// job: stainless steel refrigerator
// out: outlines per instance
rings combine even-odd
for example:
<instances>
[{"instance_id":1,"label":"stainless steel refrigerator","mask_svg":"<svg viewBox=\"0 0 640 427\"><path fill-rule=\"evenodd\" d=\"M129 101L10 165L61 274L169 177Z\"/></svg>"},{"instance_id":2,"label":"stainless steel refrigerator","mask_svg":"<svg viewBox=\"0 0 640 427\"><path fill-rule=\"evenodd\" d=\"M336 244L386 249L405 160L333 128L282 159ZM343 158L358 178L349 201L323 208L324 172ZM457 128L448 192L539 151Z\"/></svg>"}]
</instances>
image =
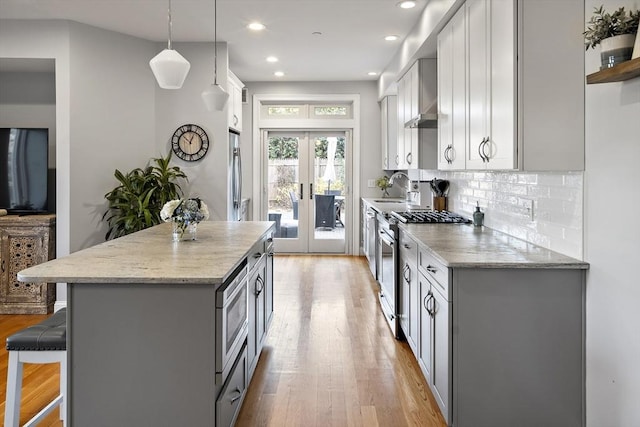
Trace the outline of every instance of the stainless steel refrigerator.
<instances>
[{"instance_id":1,"label":"stainless steel refrigerator","mask_svg":"<svg viewBox=\"0 0 640 427\"><path fill-rule=\"evenodd\" d=\"M230 187L228 192L229 196L228 207L229 205L229 221L241 221L242 174L239 133L229 130L229 157L230 161L229 168L230 177L229 182Z\"/></svg>"}]
</instances>

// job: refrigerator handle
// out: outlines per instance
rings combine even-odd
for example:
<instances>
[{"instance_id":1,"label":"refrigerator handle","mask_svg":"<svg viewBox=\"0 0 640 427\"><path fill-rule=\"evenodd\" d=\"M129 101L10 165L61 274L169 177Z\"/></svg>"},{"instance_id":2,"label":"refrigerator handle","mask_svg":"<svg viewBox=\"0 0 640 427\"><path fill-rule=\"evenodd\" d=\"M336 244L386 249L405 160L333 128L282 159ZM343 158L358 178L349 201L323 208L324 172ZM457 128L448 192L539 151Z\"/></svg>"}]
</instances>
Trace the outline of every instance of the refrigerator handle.
<instances>
[{"instance_id":1,"label":"refrigerator handle","mask_svg":"<svg viewBox=\"0 0 640 427\"><path fill-rule=\"evenodd\" d=\"M237 201L236 201L238 210L241 204L242 186L242 167L240 147L237 147L236 150L237 165L236 174L237 174L236 179L237 190L236 195Z\"/></svg>"}]
</instances>

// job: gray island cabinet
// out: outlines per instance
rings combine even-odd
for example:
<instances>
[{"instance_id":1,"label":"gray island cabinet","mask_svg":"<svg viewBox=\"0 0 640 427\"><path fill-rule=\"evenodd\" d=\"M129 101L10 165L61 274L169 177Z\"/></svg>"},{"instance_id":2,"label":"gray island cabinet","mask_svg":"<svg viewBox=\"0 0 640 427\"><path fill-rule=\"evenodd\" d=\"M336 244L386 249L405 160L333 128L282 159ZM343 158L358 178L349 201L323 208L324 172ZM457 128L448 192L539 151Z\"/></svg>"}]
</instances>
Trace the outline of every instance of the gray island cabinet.
<instances>
[{"instance_id":1,"label":"gray island cabinet","mask_svg":"<svg viewBox=\"0 0 640 427\"><path fill-rule=\"evenodd\" d=\"M199 224L197 241L171 242L171 224L163 224L77 252L68 256L23 270L17 276L24 281L66 282L68 286L67 344L68 370L68 398L67 413L69 426L211 426L226 427L234 424L262 347L273 309L273 258L270 253L274 228L273 222L228 222L206 221Z\"/></svg>"},{"instance_id":2,"label":"gray island cabinet","mask_svg":"<svg viewBox=\"0 0 640 427\"><path fill-rule=\"evenodd\" d=\"M432 392L448 424L457 427L492 427L585 426L585 278L588 264L489 229L470 225L446 224L442 225L400 225L400 242L414 240L417 244L417 261L418 279L412 282L416 288L405 301L404 313L414 318L406 320L408 325L418 325L418 331L404 331L406 335L418 340L411 346Z\"/></svg>"}]
</instances>

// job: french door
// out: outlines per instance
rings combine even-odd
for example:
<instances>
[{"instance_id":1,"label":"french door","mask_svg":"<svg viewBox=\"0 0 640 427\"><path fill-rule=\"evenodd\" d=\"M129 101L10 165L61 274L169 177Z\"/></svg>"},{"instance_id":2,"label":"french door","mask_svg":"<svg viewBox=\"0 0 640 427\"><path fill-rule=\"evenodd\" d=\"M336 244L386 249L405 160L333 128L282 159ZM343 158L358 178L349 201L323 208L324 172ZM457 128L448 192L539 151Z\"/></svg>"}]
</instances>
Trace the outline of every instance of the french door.
<instances>
[{"instance_id":1,"label":"french door","mask_svg":"<svg viewBox=\"0 0 640 427\"><path fill-rule=\"evenodd\" d=\"M264 186L263 213L264 220L276 221L276 232L274 246L275 252L286 253L345 253L349 221L347 191L349 187L349 174L347 158L350 150L348 141L349 133L344 131L322 131L314 132L292 131L264 131L263 136L263 154L266 173L263 179Z\"/></svg>"}]
</instances>

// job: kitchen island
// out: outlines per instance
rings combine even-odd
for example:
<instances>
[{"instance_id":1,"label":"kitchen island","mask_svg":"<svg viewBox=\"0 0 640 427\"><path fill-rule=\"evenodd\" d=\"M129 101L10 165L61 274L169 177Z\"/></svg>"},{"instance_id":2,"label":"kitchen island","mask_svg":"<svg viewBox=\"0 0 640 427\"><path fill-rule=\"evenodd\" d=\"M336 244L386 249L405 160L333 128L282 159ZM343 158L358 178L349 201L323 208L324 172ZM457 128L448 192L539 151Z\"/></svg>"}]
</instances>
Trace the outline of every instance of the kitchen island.
<instances>
[{"instance_id":1,"label":"kitchen island","mask_svg":"<svg viewBox=\"0 0 640 427\"><path fill-rule=\"evenodd\" d=\"M242 402L273 311L271 242L274 229L273 222L228 222L206 221L198 225L198 240L173 242L171 238L171 224L163 224L80 251L65 257L23 270L18 275L19 280L64 282L68 284L67 347L68 367L68 404L66 410L70 426L121 426L232 425Z\"/></svg>"}]
</instances>

